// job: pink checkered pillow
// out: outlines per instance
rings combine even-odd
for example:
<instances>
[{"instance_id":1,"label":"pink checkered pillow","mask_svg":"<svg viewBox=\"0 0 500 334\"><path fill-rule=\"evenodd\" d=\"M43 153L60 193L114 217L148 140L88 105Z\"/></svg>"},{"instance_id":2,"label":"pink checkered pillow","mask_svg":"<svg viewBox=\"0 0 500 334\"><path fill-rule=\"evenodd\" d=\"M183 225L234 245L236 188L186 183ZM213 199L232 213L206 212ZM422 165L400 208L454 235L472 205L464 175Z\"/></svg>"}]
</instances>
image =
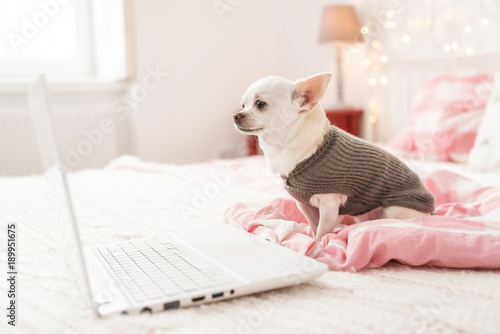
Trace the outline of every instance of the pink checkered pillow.
<instances>
[{"instance_id":1,"label":"pink checkered pillow","mask_svg":"<svg viewBox=\"0 0 500 334\"><path fill-rule=\"evenodd\" d=\"M420 89L414 101L414 105L410 118L409 124L391 141L391 145L401 151L403 156L414 159L425 159L460 162L465 162L469 152L473 146L489 95L487 88L493 84L493 73L449 73L440 75L425 83Z\"/></svg>"}]
</instances>

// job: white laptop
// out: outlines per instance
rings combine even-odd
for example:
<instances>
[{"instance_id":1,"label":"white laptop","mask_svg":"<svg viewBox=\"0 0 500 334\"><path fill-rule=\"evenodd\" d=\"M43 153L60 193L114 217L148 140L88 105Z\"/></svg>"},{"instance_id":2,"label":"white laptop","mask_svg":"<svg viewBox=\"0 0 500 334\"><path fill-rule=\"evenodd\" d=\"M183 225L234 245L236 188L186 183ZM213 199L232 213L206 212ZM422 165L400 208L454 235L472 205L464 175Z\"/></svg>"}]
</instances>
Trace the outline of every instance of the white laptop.
<instances>
[{"instance_id":1,"label":"white laptop","mask_svg":"<svg viewBox=\"0 0 500 334\"><path fill-rule=\"evenodd\" d=\"M225 224L220 224L172 233L162 236L91 247L82 247L79 231L66 178L66 170L61 163L49 100L44 77L40 76L30 88L28 94L29 106L40 149L42 160L47 178L60 196L58 204L64 213L64 223L72 237L67 250L74 252L74 262L77 266L75 276L81 283L84 293L89 296L90 304L99 316L145 312L155 312L207 303L301 283L316 278L328 270L327 265L255 236L241 229Z\"/></svg>"}]
</instances>

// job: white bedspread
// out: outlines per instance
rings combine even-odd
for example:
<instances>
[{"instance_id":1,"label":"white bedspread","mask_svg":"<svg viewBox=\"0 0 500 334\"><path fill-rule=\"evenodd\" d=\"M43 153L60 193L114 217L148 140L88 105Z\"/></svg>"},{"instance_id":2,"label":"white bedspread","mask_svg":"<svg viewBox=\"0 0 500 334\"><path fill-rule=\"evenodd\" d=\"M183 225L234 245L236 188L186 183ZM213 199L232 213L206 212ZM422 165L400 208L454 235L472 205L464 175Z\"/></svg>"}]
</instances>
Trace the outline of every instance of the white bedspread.
<instances>
[{"instance_id":1,"label":"white bedspread","mask_svg":"<svg viewBox=\"0 0 500 334\"><path fill-rule=\"evenodd\" d=\"M459 270L424 267L413 268L393 262L376 269L366 269L357 273L343 272L330 272L310 283L252 296L151 315L146 314L97 319L87 306L64 262L58 243L59 231L54 222L54 204L43 176L0 178L0 207L2 226L0 266L6 268L6 223L13 221L18 224L18 321L15 330L8 325L4 314L0 327L0 333L342 333L498 333L500 326L500 270ZM147 163L131 157L123 157L110 164L106 169L80 171L69 176L84 244L89 245L150 236L198 225L222 222L224 211L233 202L267 203L274 198L287 195L281 186L281 179L266 172L262 157L239 159L230 166L226 160L182 166ZM6 307L6 279L0 280L2 309Z\"/></svg>"}]
</instances>

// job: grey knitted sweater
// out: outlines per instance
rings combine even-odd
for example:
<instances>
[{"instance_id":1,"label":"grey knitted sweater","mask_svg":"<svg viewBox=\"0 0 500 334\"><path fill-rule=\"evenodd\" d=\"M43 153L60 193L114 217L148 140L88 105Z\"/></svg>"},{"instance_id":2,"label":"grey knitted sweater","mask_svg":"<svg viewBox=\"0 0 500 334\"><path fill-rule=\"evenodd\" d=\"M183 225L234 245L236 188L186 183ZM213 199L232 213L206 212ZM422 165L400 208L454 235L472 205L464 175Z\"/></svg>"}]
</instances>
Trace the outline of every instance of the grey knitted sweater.
<instances>
[{"instance_id":1,"label":"grey knitted sweater","mask_svg":"<svg viewBox=\"0 0 500 334\"><path fill-rule=\"evenodd\" d=\"M287 191L296 199L304 204L309 205L310 197L315 194L336 193L347 195L348 201L339 209L339 214L360 215L379 207L399 206L430 213L434 211L434 199L432 195L424 186L416 174L412 171L401 161L389 153L369 143L332 126L328 131L323 141L316 152L310 157L299 163L287 177L282 176Z\"/></svg>"}]
</instances>

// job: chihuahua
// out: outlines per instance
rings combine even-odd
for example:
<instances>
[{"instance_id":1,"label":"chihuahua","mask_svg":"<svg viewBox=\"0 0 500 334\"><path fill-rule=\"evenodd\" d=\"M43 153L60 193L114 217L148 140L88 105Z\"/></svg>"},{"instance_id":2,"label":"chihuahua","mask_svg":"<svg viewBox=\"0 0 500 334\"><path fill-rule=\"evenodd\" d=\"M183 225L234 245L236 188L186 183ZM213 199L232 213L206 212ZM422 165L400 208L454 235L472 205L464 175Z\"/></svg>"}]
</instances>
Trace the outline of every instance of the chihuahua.
<instances>
[{"instance_id":1,"label":"chihuahua","mask_svg":"<svg viewBox=\"0 0 500 334\"><path fill-rule=\"evenodd\" d=\"M277 76L270 76L259 80L249 86L242 99L242 110L233 115L235 127L243 134L258 136L260 146L270 169L282 177L286 190L295 198L298 207L309 223L318 241L331 232L341 223L345 215L353 216L355 222L384 218L410 219L432 214L434 210L434 198L421 182L417 175L406 166L403 162L384 150L362 139L355 137L331 125L319 103L331 78L330 73L321 73L305 79L293 81Z\"/></svg>"}]
</instances>

